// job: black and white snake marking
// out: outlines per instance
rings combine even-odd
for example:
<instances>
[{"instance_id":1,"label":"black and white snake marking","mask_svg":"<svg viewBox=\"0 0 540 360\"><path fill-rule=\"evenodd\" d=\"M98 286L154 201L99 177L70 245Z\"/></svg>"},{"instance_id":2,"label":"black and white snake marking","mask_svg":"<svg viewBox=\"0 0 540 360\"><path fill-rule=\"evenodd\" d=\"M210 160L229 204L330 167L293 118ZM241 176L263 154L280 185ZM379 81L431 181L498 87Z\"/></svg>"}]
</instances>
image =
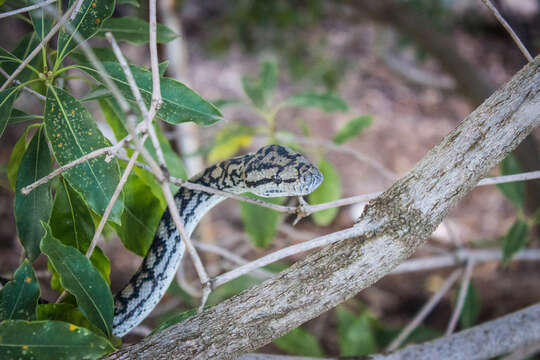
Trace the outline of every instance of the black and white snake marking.
<instances>
[{"instance_id":1,"label":"black and white snake marking","mask_svg":"<svg viewBox=\"0 0 540 360\"><path fill-rule=\"evenodd\" d=\"M261 148L256 152L227 160L209 167L189 180L192 182L235 193L251 192L257 195L267 197L307 195L320 185L323 179L322 173L301 155L279 145L271 145ZM181 261L185 249L167 208L162 217L153 242L139 269L128 283L115 297L113 328L114 335L123 336L142 321L152 310L161 299L171 282ZM225 198L221 196L201 191L180 188L175 196L175 200L183 219L186 235L190 236L197 224L205 213Z\"/></svg>"}]
</instances>

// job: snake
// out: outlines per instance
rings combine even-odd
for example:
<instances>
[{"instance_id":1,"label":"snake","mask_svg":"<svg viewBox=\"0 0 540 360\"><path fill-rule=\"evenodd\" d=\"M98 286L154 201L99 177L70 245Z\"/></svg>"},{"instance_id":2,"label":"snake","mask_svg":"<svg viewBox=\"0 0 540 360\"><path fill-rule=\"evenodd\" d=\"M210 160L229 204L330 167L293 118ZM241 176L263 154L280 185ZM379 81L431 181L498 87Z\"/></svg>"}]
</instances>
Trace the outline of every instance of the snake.
<instances>
[{"instance_id":1,"label":"snake","mask_svg":"<svg viewBox=\"0 0 540 360\"><path fill-rule=\"evenodd\" d=\"M323 175L306 157L301 154L282 146L273 144L265 146L255 152L231 158L210 166L198 174L189 179L189 182L236 194L250 193L263 197L302 196L312 192L323 182ZM161 299L174 278L185 251L185 246L167 208L162 215L154 238L140 266L127 285L115 295L113 324L112 331L115 336L122 337L146 318ZM181 187L174 197L187 237L189 237L205 213L227 197L214 193Z\"/></svg>"}]
</instances>

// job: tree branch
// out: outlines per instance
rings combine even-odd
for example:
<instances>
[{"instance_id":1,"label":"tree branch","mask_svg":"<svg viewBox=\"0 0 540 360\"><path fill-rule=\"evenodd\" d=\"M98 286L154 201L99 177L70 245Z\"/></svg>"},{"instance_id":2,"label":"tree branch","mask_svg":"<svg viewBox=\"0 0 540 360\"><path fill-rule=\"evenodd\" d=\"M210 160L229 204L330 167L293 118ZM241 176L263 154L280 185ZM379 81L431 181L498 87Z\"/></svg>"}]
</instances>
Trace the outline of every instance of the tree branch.
<instances>
[{"instance_id":1,"label":"tree branch","mask_svg":"<svg viewBox=\"0 0 540 360\"><path fill-rule=\"evenodd\" d=\"M471 114L437 146L430 151L411 171L380 196L370 202L356 225L340 232L342 240L304 258L276 276L199 314L108 356L108 359L143 358L165 359L174 358L178 359L197 358L227 359L258 348L349 298L387 274L416 250L436 227L454 204L472 189L477 182L521 142L540 122L540 96L538 90L540 86L540 56L526 66Z\"/></svg>"}]
</instances>

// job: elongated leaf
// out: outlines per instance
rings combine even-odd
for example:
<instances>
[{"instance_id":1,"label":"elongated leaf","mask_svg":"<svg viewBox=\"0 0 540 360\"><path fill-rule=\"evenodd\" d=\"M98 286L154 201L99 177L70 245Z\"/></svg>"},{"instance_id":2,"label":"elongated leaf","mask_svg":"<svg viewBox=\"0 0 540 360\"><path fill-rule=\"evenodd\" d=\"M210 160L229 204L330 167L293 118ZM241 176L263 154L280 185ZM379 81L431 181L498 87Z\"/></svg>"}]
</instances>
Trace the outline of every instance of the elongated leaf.
<instances>
[{"instance_id":1,"label":"elongated leaf","mask_svg":"<svg viewBox=\"0 0 540 360\"><path fill-rule=\"evenodd\" d=\"M39 248L39 244L44 232L39 222L41 221L48 222L52 207L52 202L49 185L48 183L42 184L27 195L21 194L21 189L26 186L49 174L52 170L51 158L43 127L40 127L33 137L29 145L24 154L19 167L16 183L15 206L15 216L18 234L27 256L32 262L40 253Z\"/></svg>"},{"instance_id":2,"label":"elongated leaf","mask_svg":"<svg viewBox=\"0 0 540 360\"><path fill-rule=\"evenodd\" d=\"M369 318L365 313L359 316L357 316L348 310L340 306L337 309L338 328L340 352L341 356L360 356L369 354L377 351L377 345L373 330L371 327Z\"/></svg>"},{"instance_id":3,"label":"elongated leaf","mask_svg":"<svg viewBox=\"0 0 540 360\"><path fill-rule=\"evenodd\" d=\"M31 32L23 37L16 47L10 52L4 49L0 48L0 66L6 73L11 74L38 44L40 40L38 36L35 32ZM29 80L35 74L27 66L17 77L16 79L22 82ZM37 67L41 60L39 56L36 56L29 64L30 66Z\"/></svg>"},{"instance_id":4,"label":"elongated leaf","mask_svg":"<svg viewBox=\"0 0 540 360\"><path fill-rule=\"evenodd\" d=\"M461 329L465 329L474 326L476 323L480 312L481 304L477 290L473 283L471 282L468 287L466 296L462 311L459 318Z\"/></svg>"},{"instance_id":5,"label":"elongated leaf","mask_svg":"<svg viewBox=\"0 0 540 360\"><path fill-rule=\"evenodd\" d=\"M95 326L79 311L75 305L66 303L61 303L57 304L41 304L37 306L36 313L36 320L55 320L62 321L81 327L85 328L94 332L100 334L101 330Z\"/></svg>"},{"instance_id":6,"label":"elongated leaf","mask_svg":"<svg viewBox=\"0 0 540 360\"><path fill-rule=\"evenodd\" d=\"M242 82L244 91L248 96L256 107L263 110L268 104L277 84L277 76L278 72L277 65L274 61L266 61L261 64L260 74L258 78L248 77L243 77Z\"/></svg>"},{"instance_id":7,"label":"elongated leaf","mask_svg":"<svg viewBox=\"0 0 540 360\"><path fill-rule=\"evenodd\" d=\"M150 188L141 180L136 175L131 175L128 180L124 188L125 192L125 209L122 218L122 225L117 228L117 233L126 248L141 256L145 255L153 240L160 219L164 209L159 199L154 196Z\"/></svg>"},{"instance_id":8,"label":"elongated leaf","mask_svg":"<svg viewBox=\"0 0 540 360\"><path fill-rule=\"evenodd\" d=\"M62 286L75 296L79 308L83 315L108 336L111 337L111 330L113 315L113 298L107 283L86 257L73 247L66 246L52 236L50 228L45 223L46 234L41 243L41 249L48 257L55 269L59 274Z\"/></svg>"},{"instance_id":9,"label":"elongated leaf","mask_svg":"<svg viewBox=\"0 0 540 360\"><path fill-rule=\"evenodd\" d=\"M337 144L342 144L350 139L359 135L363 130L371 125L372 121L372 116L361 116L353 119L346 123L345 126L338 131L333 140Z\"/></svg>"},{"instance_id":10,"label":"elongated leaf","mask_svg":"<svg viewBox=\"0 0 540 360\"><path fill-rule=\"evenodd\" d=\"M258 247L266 247L271 243L276 232L281 218L280 214L277 211L246 202L241 202L240 205L242 222L253 243ZM252 194L244 194L250 197L277 204L282 202L284 198L262 198Z\"/></svg>"},{"instance_id":11,"label":"elongated leaf","mask_svg":"<svg viewBox=\"0 0 540 360\"><path fill-rule=\"evenodd\" d=\"M90 0L84 0L75 18L69 24L72 29L77 31L82 38L86 40L95 35L101 27L103 22L112 15L115 7L115 0L102 1ZM60 63L68 53L77 46L77 43L73 37L69 32L69 28L63 27L59 33L57 49L58 53L57 63ZM69 0L69 6L73 6L74 0Z\"/></svg>"},{"instance_id":12,"label":"elongated leaf","mask_svg":"<svg viewBox=\"0 0 540 360\"><path fill-rule=\"evenodd\" d=\"M134 7L139 8L140 6L139 1L137 0L118 0L118 4L122 4L134 6Z\"/></svg>"},{"instance_id":13,"label":"elongated leaf","mask_svg":"<svg viewBox=\"0 0 540 360\"><path fill-rule=\"evenodd\" d=\"M25 131L18 140L13 148L7 167L7 174L12 190L15 191L16 182L18 169L21 161L26 150L28 142L27 139L28 131L34 126L30 125L32 126L27 127Z\"/></svg>"},{"instance_id":14,"label":"elongated leaf","mask_svg":"<svg viewBox=\"0 0 540 360\"><path fill-rule=\"evenodd\" d=\"M14 124L32 120L41 119L43 118L43 115L29 114L20 110L13 108L8 123L10 124Z\"/></svg>"},{"instance_id":15,"label":"elongated leaf","mask_svg":"<svg viewBox=\"0 0 540 360\"><path fill-rule=\"evenodd\" d=\"M318 164L319 169L323 175L324 179L321 185L313 192L308 197L310 203L314 204L318 204L327 202L337 200L341 197L342 192L339 174L333 165L325 159L321 159ZM338 213L338 208L331 208L325 210L313 213L312 216L316 224L324 226L329 225Z\"/></svg>"},{"instance_id":16,"label":"elongated leaf","mask_svg":"<svg viewBox=\"0 0 540 360\"><path fill-rule=\"evenodd\" d=\"M304 93L299 94L291 96L285 99L279 106L282 107L313 107L318 108L326 112L344 111L348 111L348 105L343 99L336 95L332 94Z\"/></svg>"},{"instance_id":17,"label":"elongated leaf","mask_svg":"<svg viewBox=\"0 0 540 360\"><path fill-rule=\"evenodd\" d=\"M111 352L115 349L108 340L84 328L61 321L35 321L31 322L20 320L11 320L0 323L0 359L19 359L62 360L97 359L106 354Z\"/></svg>"},{"instance_id":18,"label":"elongated leaf","mask_svg":"<svg viewBox=\"0 0 540 360\"><path fill-rule=\"evenodd\" d=\"M6 284L0 291L0 321L20 319L27 320L31 320L35 318L37 304L40 294L40 289L32 267L29 261L26 258L23 263L17 270L14 275L14 279Z\"/></svg>"},{"instance_id":19,"label":"elongated leaf","mask_svg":"<svg viewBox=\"0 0 540 360\"><path fill-rule=\"evenodd\" d=\"M235 124L231 124L224 127L216 134L213 146L208 155L208 162L213 163L227 159L237 154L240 149L248 147L252 141L254 133L253 129L242 125Z\"/></svg>"},{"instance_id":20,"label":"elongated leaf","mask_svg":"<svg viewBox=\"0 0 540 360\"><path fill-rule=\"evenodd\" d=\"M157 115L163 120L172 124L178 124L182 122L192 121L200 125L209 125L214 123L222 118L221 112L210 103L201 98L198 94L183 84L171 78L163 77L161 80L161 91L163 99L163 103ZM115 62L104 62L103 65L107 73L102 75L109 76L116 84L121 92L130 100L135 100L126 78L119 64ZM131 71L140 90L145 103L149 106L152 94L152 83L151 72L145 69L134 66L130 66ZM81 66L81 69L87 72L99 81L102 81L101 76L95 70L88 66Z\"/></svg>"},{"instance_id":21,"label":"elongated leaf","mask_svg":"<svg viewBox=\"0 0 540 360\"><path fill-rule=\"evenodd\" d=\"M502 249L503 253L503 264L506 265L510 262L513 255L523 248L526 244L528 239L528 225L523 221L517 220L511 227L508 231L503 239L503 245Z\"/></svg>"},{"instance_id":22,"label":"elongated leaf","mask_svg":"<svg viewBox=\"0 0 540 360\"><path fill-rule=\"evenodd\" d=\"M18 91L14 88L8 88L0 92L0 137L2 136L12 112L13 106L14 101L18 95Z\"/></svg>"},{"instance_id":23,"label":"elongated leaf","mask_svg":"<svg viewBox=\"0 0 540 360\"><path fill-rule=\"evenodd\" d=\"M514 206L520 209L523 205L525 194L525 185L522 181L520 182L515 182L500 184L496 185L507 198L512 202ZM522 172L520 167L515 158L511 154L501 162L500 167L502 175L509 175L516 174Z\"/></svg>"},{"instance_id":24,"label":"elongated leaf","mask_svg":"<svg viewBox=\"0 0 540 360\"><path fill-rule=\"evenodd\" d=\"M56 192L53 209L51 215L50 224L52 235L66 245L72 246L77 249L83 254L85 254L91 242L95 229L93 218L85 202L80 196L68 183L65 178L61 178L59 186L56 188ZM90 259L92 263L100 273L109 284L110 264L108 259L98 247L96 247ZM51 283L57 282L57 273L53 272Z\"/></svg>"},{"instance_id":25,"label":"elongated leaf","mask_svg":"<svg viewBox=\"0 0 540 360\"><path fill-rule=\"evenodd\" d=\"M126 41L135 45L141 45L149 43L149 23L146 21L137 17L126 17L120 17L110 18L105 21L96 36L105 37L106 32L111 32L117 41ZM175 33L167 27L161 24L157 24L157 43L167 43L176 39L179 35Z\"/></svg>"},{"instance_id":26,"label":"elongated leaf","mask_svg":"<svg viewBox=\"0 0 540 360\"><path fill-rule=\"evenodd\" d=\"M325 355L323 350L317 339L309 332L299 327L289 332L278 339L274 340L274 344L280 349L290 354L305 356L324 357Z\"/></svg>"},{"instance_id":27,"label":"elongated leaf","mask_svg":"<svg viewBox=\"0 0 540 360\"><path fill-rule=\"evenodd\" d=\"M55 157L60 164L64 165L100 148L111 145L101 133L88 111L78 101L65 91L57 88L49 87L45 108L45 126L48 138L51 143ZM73 167L64 173L66 178L75 189L83 195L92 210L99 214L103 213L119 181L119 169L116 160L105 162L102 156L90 160L82 164ZM116 202L111 212L110 219L115 222L119 222L123 206L121 196Z\"/></svg>"},{"instance_id":28,"label":"elongated leaf","mask_svg":"<svg viewBox=\"0 0 540 360\"><path fill-rule=\"evenodd\" d=\"M30 12L30 15L34 29L40 40L49 33L53 23L53 19L51 15L47 13L44 7L41 7ZM41 3L43 0L29 0L28 3L33 4ZM50 7L54 7L53 3Z\"/></svg>"}]
</instances>

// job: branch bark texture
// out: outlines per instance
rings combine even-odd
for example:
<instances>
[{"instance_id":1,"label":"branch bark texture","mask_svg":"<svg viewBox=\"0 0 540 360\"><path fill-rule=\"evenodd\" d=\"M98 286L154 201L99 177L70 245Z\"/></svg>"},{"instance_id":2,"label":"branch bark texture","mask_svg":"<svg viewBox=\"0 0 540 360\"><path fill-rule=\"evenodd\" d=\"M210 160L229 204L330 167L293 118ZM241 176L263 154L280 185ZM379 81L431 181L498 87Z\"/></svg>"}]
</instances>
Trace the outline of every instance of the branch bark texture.
<instances>
[{"instance_id":1,"label":"branch bark texture","mask_svg":"<svg viewBox=\"0 0 540 360\"><path fill-rule=\"evenodd\" d=\"M533 60L472 113L437 146L430 151L409 173L392 185L390 189L369 203L357 223L347 231L340 231L344 239L306 257L271 279L182 322L108 356L108 359L139 359L143 358L162 359L230 359L260 347L353 296L387 274L415 251L443 219L451 207L460 199L493 167L518 145L540 122L540 56Z\"/></svg>"}]
</instances>

